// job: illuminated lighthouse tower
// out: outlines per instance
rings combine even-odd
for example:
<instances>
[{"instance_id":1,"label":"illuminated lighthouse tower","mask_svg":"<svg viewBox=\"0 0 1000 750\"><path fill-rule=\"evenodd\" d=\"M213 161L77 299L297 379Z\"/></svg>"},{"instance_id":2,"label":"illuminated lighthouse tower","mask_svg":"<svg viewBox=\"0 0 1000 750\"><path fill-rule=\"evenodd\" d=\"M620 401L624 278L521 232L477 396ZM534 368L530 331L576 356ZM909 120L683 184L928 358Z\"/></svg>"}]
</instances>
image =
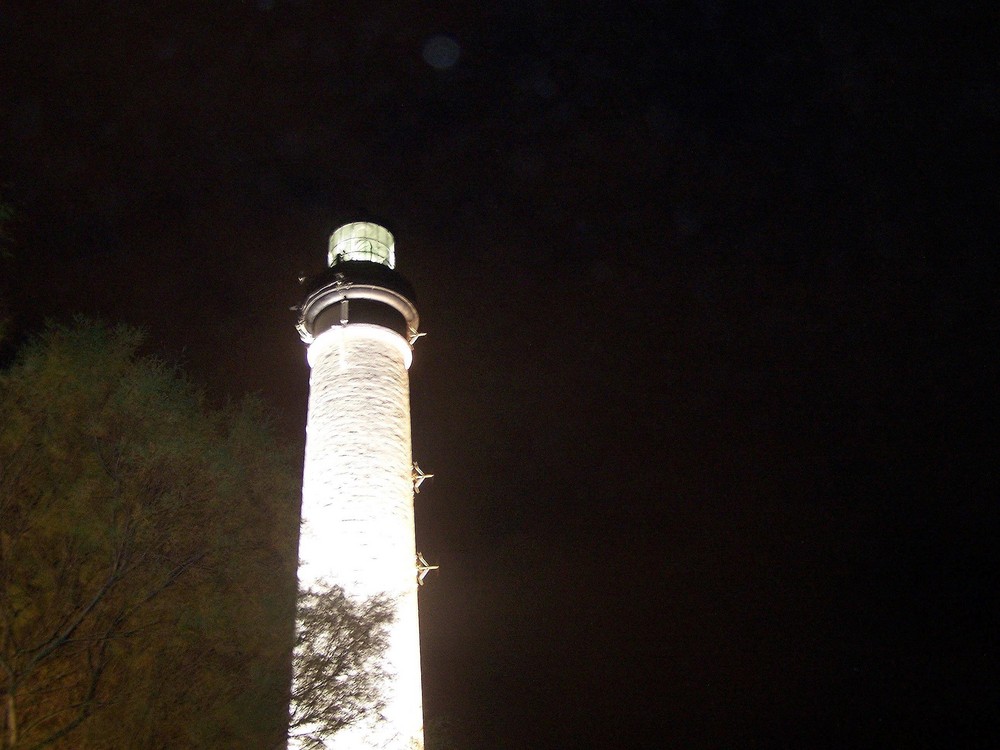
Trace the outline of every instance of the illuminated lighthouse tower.
<instances>
[{"instance_id":1,"label":"illuminated lighthouse tower","mask_svg":"<svg viewBox=\"0 0 1000 750\"><path fill-rule=\"evenodd\" d=\"M384 664L391 676L381 694L386 706L378 721L339 731L332 740L335 747L400 749L422 748L423 741L413 501L414 469L411 452L408 370L419 321L410 284L395 270L394 238L388 230L374 223L358 222L339 227L329 239L329 269L310 280L300 310L299 331L308 348L311 371L304 470L299 579L304 588L323 582L341 586L350 597L360 599L384 593L393 601L394 617Z\"/></svg>"}]
</instances>

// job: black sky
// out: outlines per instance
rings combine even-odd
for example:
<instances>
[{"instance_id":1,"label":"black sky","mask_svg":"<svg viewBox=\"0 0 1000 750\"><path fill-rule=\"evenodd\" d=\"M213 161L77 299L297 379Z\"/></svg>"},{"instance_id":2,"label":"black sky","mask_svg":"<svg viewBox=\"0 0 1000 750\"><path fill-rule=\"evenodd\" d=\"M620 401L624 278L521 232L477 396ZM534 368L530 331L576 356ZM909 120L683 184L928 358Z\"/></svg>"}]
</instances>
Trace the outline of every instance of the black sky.
<instances>
[{"instance_id":1,"label":"black sky","mask_svg":"<svg viewBox=\"0 0 1000 750\"><path fill-rule=\"evenodd\" d=\"M147 327L154 350L181 362L218 400L256 390L276 409L287 441L301 444L308 373L294 326L298 274L321 270L328 233L345 221L372 216L396 233L399 268L415 286L424 329L411 372L415 456L436 477L417 498L418 546L442 571L421 593L425 714L455 724L469 748L989 746L997 705L997 577L989 523L994 514L997 295L986 280L996 264L997 14L947 4L922 16L906 9L845 10L828 3L268 2L11 2L0 7L0 184L17 213L0 271L13 344L51 318L79 312Z\"/></svg>"}]
</instances>

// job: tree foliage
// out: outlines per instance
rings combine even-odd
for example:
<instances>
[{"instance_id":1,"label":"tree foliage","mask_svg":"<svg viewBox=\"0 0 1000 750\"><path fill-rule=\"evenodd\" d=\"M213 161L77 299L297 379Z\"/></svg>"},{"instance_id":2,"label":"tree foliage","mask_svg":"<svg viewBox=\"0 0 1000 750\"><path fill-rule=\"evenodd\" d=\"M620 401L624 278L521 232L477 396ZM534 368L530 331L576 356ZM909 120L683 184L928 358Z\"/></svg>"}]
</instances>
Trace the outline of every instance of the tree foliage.
<instances>
[{"instance_id":1,"label":"tree foliage","mask_svg":"<svg viewBox=\"0 0 1000 750\"><path fill-rule=\"evenodd\" d=\"M142 338L136 330L79 322L70 327L53 326L28 346L0 379L0 700L0 748L66 748L275 747L285 735L294 594L298 480L296 464L278 448L259 406L251 402L216 410L172 367L139 353Z\"/></svg>"},{"instance_id":2,"label":"tree foliage","mask_svg":"<svg viewBox=\"0 0 1000 750\"><path fill-rule=\"evenodd\" d=\"M376 716L384 706L380 699L380 683L386 676L379 659L387 644L387 626L392 620L392 608L386 599L377 597L361 602L346 597L341 587L332 587L301 592L299 596L291 710L290 734L302 748L323 749L326 740L345 726Z\"/></svg>"}]
</instances>

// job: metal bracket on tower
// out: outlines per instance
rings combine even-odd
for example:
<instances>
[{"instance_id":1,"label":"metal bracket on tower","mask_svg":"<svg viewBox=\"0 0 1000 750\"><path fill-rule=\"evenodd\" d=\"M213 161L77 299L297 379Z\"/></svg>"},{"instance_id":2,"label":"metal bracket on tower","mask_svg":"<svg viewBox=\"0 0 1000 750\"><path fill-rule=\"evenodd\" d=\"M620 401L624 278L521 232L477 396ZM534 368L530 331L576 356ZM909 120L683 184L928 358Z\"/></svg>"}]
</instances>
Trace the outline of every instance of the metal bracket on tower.
<instances>
[{"instance_id":1,"label":"metal bracket on tower","mask_svg":"<svg viewBox=\"0 0 1000 750\"><path fill-rule=\"evenodd\" d=\"M417 552L416 559L417 581L419 585L423 586L426 575L432 570L439 570L439 565L430 565L425 559L421 552Z\"/></svg>"},{"instance_id":2,"label":"metal bracket on tower","mask_svg":"<svg viewBox=\"0 0 1000 750\"><path fill-rule=\"evenodd\" d=\"M434 473L426 473L421 470L417 462L414 462L412 476L414 487L414 493L419 495L419 489L423 481L434 476Z\"/></svg>"}]
</instances>

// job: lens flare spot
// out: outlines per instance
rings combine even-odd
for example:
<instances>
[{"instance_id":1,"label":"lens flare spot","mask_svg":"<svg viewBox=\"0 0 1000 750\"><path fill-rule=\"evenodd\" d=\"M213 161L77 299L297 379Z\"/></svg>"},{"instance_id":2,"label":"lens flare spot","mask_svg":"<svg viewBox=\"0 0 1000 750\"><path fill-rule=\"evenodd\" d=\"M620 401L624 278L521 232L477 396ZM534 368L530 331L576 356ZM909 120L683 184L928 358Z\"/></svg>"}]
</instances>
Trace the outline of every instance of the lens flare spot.
<instances>
[{"instance_id":1,"label":"lens flare spot","mask_svg":"<svg viewBox=\"0 0 1000 750\"><path fill-rule=\"evenodd\" d=\"M426 40L423 46L422 55L425 62L437 70L444 70L452 68L457 62L460 56L461 50L459 43L449 35L435 35Z\"/></svg>"}]
</instances>

